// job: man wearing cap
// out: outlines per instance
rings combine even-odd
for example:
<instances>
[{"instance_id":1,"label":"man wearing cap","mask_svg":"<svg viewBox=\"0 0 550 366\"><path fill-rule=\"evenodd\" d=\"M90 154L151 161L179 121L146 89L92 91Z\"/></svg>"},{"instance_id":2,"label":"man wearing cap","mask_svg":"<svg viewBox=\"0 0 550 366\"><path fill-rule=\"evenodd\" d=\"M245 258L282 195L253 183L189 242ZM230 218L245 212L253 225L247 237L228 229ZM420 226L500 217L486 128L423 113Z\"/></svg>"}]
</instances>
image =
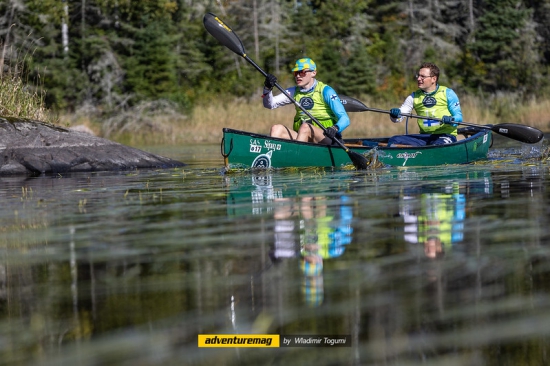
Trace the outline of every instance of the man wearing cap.
<instances>
[{"instance_id":1,"label":"man wearing cap","mask_svg":"<svg viewBox=\"0 0 550 366\"><path fill-rule=\"evenodd\" d=\"M297 60L293 70L296 85L285 90L325 128L326 132L320 128L297 106L292 130L285 126L280 124L271 127L270 136L286 139L332 145L334 138L341 138L342 131L349 126L350 120L340 99L332 87L316 80L317 66L311 58L302 58ZM263 104L265 108L272 109L294 103L282 93L274 96L272 90L278 80L273 74L268 74L265 79L264 85Z\"/></svg>"}]
</instances>

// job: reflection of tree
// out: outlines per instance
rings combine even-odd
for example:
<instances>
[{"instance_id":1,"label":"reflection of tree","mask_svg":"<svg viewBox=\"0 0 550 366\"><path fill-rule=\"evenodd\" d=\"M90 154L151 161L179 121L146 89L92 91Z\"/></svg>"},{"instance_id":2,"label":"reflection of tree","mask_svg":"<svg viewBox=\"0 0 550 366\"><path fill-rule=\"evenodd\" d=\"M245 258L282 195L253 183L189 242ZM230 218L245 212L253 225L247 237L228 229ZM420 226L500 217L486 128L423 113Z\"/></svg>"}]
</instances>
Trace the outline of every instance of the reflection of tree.
<instances>
[{"instance_id":1,"label":"reflection of tree","mask_svg":"<svg viewBox=\"0 0 550 366\"><path fill-rule=\"evenodd\" d=\"M271 258L275 261L285 258L300 257L300 267L303 274L302 290L306 303L312 306L319 306L323 301L324 296L323 281L323 270L324 260L341 256L345 250L345 246L351 242L351 226L352 212L350 207L344 204L349 200L346 196L341 197L341 203L337 210L327 205L325 197L316 197L308 196L296 201L288 199L282 199L276 200L274 233L275 237L274 247Z\"/></svg>"}]
</instances>

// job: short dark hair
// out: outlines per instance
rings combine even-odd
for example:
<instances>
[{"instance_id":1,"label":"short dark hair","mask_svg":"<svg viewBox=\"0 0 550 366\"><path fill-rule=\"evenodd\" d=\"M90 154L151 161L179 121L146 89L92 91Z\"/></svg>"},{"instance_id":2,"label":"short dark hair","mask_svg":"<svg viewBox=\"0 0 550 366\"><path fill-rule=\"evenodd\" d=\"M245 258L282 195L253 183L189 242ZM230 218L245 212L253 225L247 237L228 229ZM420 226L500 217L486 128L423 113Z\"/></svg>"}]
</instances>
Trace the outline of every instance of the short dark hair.
<instances>
[{"instance_id":1,"label":"short dark hair","mask_svg":"<svg viewBox=\"0 0 550 366\"><path fill-rule=\"evenodd\" d=\"M431 69L430 70L430 75L436 77L436 81L440 80L439 79L440 70L439 70L438 66L432 63L426 62L422 64L421 64L419 68L419 70L425 68Z\"/></svg>"}]
</instances>

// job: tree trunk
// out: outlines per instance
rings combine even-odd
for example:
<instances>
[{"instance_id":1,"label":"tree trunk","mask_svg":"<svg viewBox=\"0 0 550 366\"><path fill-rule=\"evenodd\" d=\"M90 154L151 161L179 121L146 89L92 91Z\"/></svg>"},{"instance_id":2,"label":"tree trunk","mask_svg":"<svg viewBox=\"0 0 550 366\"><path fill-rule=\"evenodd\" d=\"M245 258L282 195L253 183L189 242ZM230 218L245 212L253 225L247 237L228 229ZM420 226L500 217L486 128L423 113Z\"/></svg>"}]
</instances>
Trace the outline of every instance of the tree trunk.
<instances>
[{"instance_id":1,"label":"tree trunk","mask_svg":"<svg viewBox=\"0 0 550 366\"><path fill-rule=\"evenodd\" d=\"M66 57L68 55L69 47L68 26L68 5L66 1L67 0L63 0L64 6L64 16L62 20L62 41L63 51Z\"/></svg>"},{"instance_id":2,"label":"tree trunk","mask_svg":"<svg viewBox=\"0 0 550 366\"><path fill-rule=\"evenodd\" d=\"M271 4L272 12L272 17L273 27L272 27L274 34L275 40L275 70L277 75L281 74L280 73L280 59L279 40L280 18L280 13L278 5L277 0L272 0Z\"/></svg>"},{"instance_id":3,"label":"tree trunk","mask_svg":"<svg viewBox=\"0 0 550 366\"><path fill-rule=\"evenodd\" d=\"M469 11L470 29L470 33L472 33L474 32L475 24L474 13L474 9L473 0L469 0Z\"/></svg>"},{"instance_id":4,"label":"tree trunk","mask_svg":"<svg viewBox=\"0 0 550 366\"><path fill-rule=\"evenodd\" d=\"M258 19L258 15L257 0L253 0L253 25L255 53L255 58L259 60L259 40Z\"/></svg>"},{"instance_id":5,"label":"tree trunk","mask_svg":"<svg viewBox=\"0 0 550 366\"><path fill-rule=\"evenodd\" d=\"M12 22L14 14L14 8L16 8L12 5L10 13L9 20L8 24L11 24L8 28L0 57L0 79L2 78L3 74L5 56L7 51L7 47L8 47L11 29L13 25Z\"/></svg>"}]
</instances>

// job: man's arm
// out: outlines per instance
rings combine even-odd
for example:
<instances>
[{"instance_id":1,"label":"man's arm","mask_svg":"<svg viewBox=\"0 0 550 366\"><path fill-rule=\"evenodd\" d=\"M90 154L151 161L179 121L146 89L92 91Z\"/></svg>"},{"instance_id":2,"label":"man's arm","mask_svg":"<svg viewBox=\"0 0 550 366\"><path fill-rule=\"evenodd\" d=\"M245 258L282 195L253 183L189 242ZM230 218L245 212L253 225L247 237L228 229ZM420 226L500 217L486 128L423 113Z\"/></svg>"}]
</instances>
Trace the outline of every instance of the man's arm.
<instances>
[{"instance_id":1,"label":"man's arm","mask_svg":"<svg viewBox=\"0 0 550 366\"><path fill-rule=\"evenodd\" d=\"M281 93L275 96L273 94L271 90L264 88L263 101L263 106L268 109L274 109L292 103L292 101L287 98L285 94ZM296 87L291 87L286 90L292 98L295 92Z\"/></svg>"},{"instance_id":2,"label":"man's arm","mask_svg":"<svg viewBox=\"0 0 550 366\"><path fill-rule=\"evenodd\" d=\"M326 85L323 91L323 98L325 102L331 109L337 118L338 120L336 124L338 128L339 133L343 133L344 129L348 127L350 123L349 117L340 99L332 87Z\"/></svg>"},{"instance_id":3,"label":"man's arm","mask_svg":"<svg viewBox=\"0 0 550 366\"><path fill-rule=\"evenodd\" d=\"M455 92L451 89L447 88L446 92L447 96L448 106L449 111L456 122L462 122L463 118L461 110L460 103L458 97Z\"/></svg>"},{"instance_id":4,"label":"man's arm","mask_svg":"<svg viewBox=\"0 0 550 366\"><path fill-rule=\"evenodd\" d=\"M413 101L413 96L411 93L405 100L400 108L401 113L410 114L413 110L413 105L414 99ZM395 123L400 123L403 119L403 117L397 118L392 118L390 115L390 120Z\"/></svg>"}]
</instances>

